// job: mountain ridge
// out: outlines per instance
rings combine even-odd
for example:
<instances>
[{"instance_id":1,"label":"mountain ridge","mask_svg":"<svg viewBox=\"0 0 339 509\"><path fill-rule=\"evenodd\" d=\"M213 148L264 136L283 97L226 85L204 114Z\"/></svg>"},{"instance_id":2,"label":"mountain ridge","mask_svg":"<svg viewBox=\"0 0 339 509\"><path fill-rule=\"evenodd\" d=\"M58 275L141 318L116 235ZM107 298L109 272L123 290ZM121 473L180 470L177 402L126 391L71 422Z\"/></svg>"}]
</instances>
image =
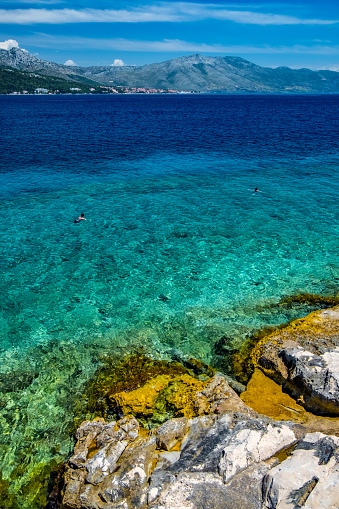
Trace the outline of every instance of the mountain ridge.
<instances>
[{"instance_id":1,"label":"mountain ridge","mask_svg":"<svg viewBox=\"0 0 339 509\"><path fill-rule=\"evenodd\" d=\"M215 57L196 54L168 60L163 62L138 66L94 66L88 67L70 66L42 60L19 48L13 48L9 50L0 50L0 65L12 67L21 71L38 72L43 75L61 78L77 82L90 81L101 85L183 90L207 93L339 93L339 72L326 70L316 71L308 69L292 69L288 67L266 68L239 57L229 56L219 56Z\"/></svg>"}]
</instances>

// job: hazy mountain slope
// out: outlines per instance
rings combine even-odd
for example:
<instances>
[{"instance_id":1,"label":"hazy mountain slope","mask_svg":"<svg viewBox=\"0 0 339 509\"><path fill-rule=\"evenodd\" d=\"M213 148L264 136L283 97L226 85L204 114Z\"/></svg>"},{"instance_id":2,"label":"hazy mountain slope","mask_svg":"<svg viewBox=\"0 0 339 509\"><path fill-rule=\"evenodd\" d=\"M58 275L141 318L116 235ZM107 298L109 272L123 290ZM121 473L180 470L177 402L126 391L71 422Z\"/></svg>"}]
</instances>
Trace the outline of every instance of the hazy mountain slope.
<instances>
[{"instance_id":1,"label":"hazy mountain slope","mask_svg":"<svg viewBox=\"0 0 339 509\"><path fill-rule=\"evenodd\" d=\"M0 50L0 64L10 66L21 71L33 71L41 74L60 77L76 81L91 80L106 85L117 85L133 87L159 88L181 90L192 90L202 92L252 93L289 93L293 92L316 93L339 93L339 73L331 71L314 71L307 69L291 69L287 67L265 68L238 57L211 57L199 55L193 55L170 60L163 62L141 66L105 67L71 67L41 60L18 48L14 48L9 51Z\"/></svg>"}]
</instances>

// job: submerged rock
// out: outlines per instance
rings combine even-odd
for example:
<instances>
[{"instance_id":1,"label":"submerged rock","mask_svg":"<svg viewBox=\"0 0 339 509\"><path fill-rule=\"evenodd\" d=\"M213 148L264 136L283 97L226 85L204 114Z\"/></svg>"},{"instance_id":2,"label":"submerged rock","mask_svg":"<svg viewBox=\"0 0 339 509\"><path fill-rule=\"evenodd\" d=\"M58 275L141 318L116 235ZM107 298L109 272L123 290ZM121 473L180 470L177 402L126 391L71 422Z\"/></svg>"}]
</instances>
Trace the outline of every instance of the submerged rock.
<instances>
[{"instance_id":1,"label":"submerged rock","mask_svg":"<svg viewBox=\"0 0 339 509\"><path fill-rule=\"evenodd\" d=\"M207 382L203 382L188 374L177 375L159 375L149 381L141 387L129 392L119 392L111 396L111 400L122 408L125 414L131 413L141 419L153 422L160 422L172 415L190 417L195 416L194 399L196 392L201 390L206 386Z\"/></svg>"}]
</instances>

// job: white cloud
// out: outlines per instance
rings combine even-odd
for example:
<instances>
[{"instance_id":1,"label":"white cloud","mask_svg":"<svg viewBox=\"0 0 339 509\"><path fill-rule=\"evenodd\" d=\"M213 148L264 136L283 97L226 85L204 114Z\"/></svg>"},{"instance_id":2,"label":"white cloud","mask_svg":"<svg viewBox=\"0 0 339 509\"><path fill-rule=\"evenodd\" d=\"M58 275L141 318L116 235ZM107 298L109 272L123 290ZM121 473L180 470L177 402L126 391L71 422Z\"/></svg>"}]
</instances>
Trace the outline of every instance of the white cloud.
<instances>
[{"instance_id":1,"label":"white cloud","mask_svg":"<svg viewBox=\"0 0 339 509\"><path fill-rule=\"evenodd\" d=\"M329 70L337 72L339 72L339 65L334 65L336 66L327 67L323 67L318 70Z\"/></svg>"},{"instance_id":2,"label":"white cloud","mask_svg":"<svg viewBox=\"0 0 339 509\"><path fill-rule=\"evenodd\" d=\"M48 48L69 49L70 46L77 49L97 49L101 51L108 51L149 52L206 53L211 54L215 53L239 55L254 54L296 54L339 55L339 45L319 45L305 46L301 45L285 46L277 46L263 45L259 46L241 45L228 45L197 43L178 39L164 39L159 41L141 40L133 40L121 38L109 39L98 39L82 37L56 36L52 36L42 33L28 36L20 36L20 39L23 44L42 48Z\"/></svg>"},{"instance_id":3,"label":"white cloud","mask_svg":"<svg viewBox=\"0 0 339 509\"><path fill-rule=\"evenodd\" d=\"M104 23L122 22L129 23L156 22L186 22L205 19L215 19L244 24L267 25L328 25L338 23L339 20L313 19L304 19L292 16L278 14L254 12L241 10L231 10L224 5L212 4L204 4L181 2L163 2L158 5L137 7L129 10L95 9L87 8L78 10L74 9L0 9L0 23L21 24L37 24L41 23L50 24L81 23L99 22Z\"/></svg>"},{"instance_id":4,"label":"white cloud","mask_svg":"<svg viewBox=\"0 0 339 509\"><path fill-rule=\"evenodd\" d=\"M69 66L77 66L77 64L72 60L71 59L67 60L64 64L64 65Z\"/></svg>"},{"instance_id":5,"label":"white cloud","mask_svg":"<svg viewBox=\"0 0 339 509\"><path fill-rule=\"evenodd\" d=\"M115 59L113 63L113 64L110 65L112 66L123 66L125 65L123 61L120 59Z\"/></svg>"},{"instance_id":6,"label":"white cloud","mask_svg":"<svg viewBox=\"0 0 339 509\"><path fill-rule=\"evenodd\" d=\"M10 39L3 42L0 42L0 49L7 50L7 51L13 48L19 48L19 45L17 41L15 40Z\"/></svg>"}]
</instances>

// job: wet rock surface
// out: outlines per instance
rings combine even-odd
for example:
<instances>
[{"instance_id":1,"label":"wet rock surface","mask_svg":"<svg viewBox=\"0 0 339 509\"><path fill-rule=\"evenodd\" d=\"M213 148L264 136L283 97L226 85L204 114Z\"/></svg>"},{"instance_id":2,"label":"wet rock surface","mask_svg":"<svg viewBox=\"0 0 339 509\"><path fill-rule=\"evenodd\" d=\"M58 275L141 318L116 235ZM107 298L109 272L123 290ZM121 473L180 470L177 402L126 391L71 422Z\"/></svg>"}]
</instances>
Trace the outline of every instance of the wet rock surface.
<instances>
[{"instance_id":1,"label":"wet rock surface","mask_svg":"<svg viewBox=\"0 0 339 509\"><path fill-rule=\"evenodd\" d=\"M258 367L254 372L247 386L247 389L240 396L243 402L260 414L263 414L276 420L287 421L292 420L304 426L308 432L319 431L328 434L337 434L339 430L339 417L331 417L316 415L306 411L304 407L283 391L282 387L264 374Z\"/></svg>"}]
</instances>

